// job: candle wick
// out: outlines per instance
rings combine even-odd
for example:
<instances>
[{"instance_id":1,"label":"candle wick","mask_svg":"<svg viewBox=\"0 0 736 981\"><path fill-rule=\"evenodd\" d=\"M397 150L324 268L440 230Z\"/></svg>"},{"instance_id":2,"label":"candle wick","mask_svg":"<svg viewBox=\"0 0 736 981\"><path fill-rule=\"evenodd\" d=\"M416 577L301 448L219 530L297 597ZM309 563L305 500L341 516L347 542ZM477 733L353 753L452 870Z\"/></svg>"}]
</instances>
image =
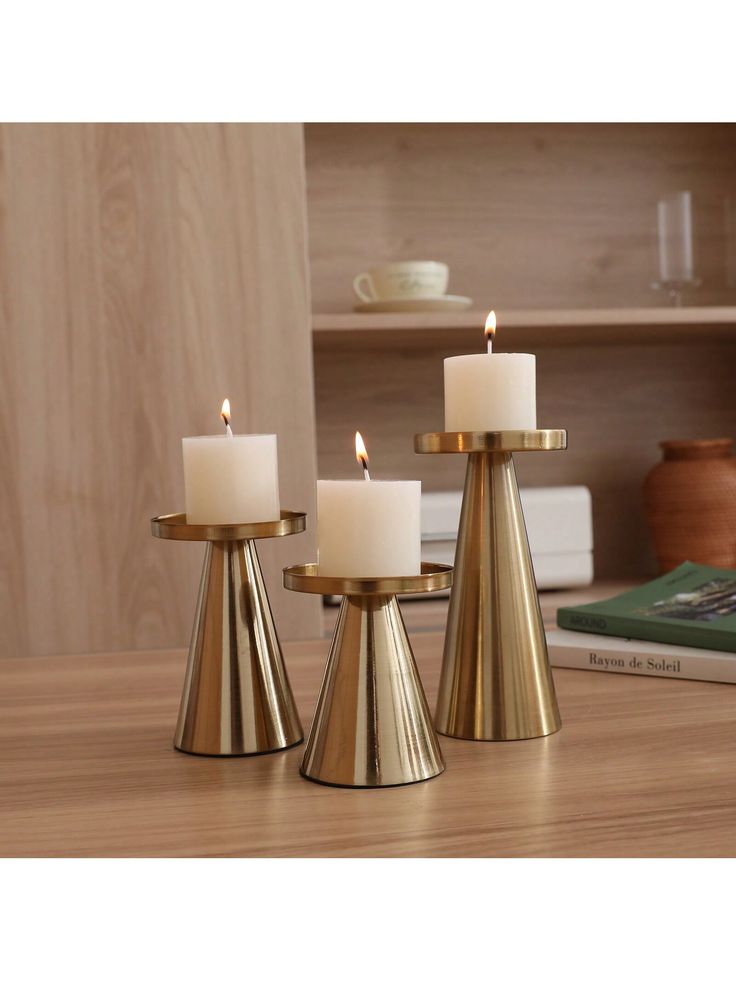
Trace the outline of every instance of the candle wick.
<instances>
[{"instance_id":1,"label":"candle wick","mask_svg":"<svg viewBox=\"0 0 736 981\"><path fill-rule=\"evenodd\" d=\"M371 479L369 471L368 466L367 460L361 458L361 463L363 468L364 476L364 480L370 481Z\"/></svg>"},{"instance_id":2,"label":"candle wick","mask_svg":"<svg viewBox=\"0 0 736 981\"><path fill-rule=\"evenodd\" d=\"M489 334L487 338L487 352L489 355L492 354L493 339L491 335Z\"/></svg>"},{"instance_id":3,"label":"candle wick","mask_svg":"<svg viewBox=\"0 0 736 981\"><path fill-rule=\"evenodd\" d=\"M226 423L226 433L228 437L233 438L233 433L229 423Z\"/></svg>"}]
</instances>

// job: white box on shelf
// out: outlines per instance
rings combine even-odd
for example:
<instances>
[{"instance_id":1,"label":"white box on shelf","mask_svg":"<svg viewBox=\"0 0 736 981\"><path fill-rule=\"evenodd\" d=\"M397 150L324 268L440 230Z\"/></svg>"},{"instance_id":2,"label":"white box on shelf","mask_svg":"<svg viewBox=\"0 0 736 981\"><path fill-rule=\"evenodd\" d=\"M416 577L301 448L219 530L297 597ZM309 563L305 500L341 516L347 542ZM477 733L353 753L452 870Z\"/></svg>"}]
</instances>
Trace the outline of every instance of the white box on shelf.
<instances>
[{"instance_id":1,"label":"white box on shelf","mask_svg":"<svg viewBox=\"0 0 736 981\"><path fill-rule=\"evenodd\" d=\"M589 585L593 579L593 541L591 495L589 489L583 486L524 488L520 492L537 584L540 589L571 588ZM457 531L463 495L459 492L427 492L422 495L422 560L453 564Z\"/></svg>"}]
</instances>

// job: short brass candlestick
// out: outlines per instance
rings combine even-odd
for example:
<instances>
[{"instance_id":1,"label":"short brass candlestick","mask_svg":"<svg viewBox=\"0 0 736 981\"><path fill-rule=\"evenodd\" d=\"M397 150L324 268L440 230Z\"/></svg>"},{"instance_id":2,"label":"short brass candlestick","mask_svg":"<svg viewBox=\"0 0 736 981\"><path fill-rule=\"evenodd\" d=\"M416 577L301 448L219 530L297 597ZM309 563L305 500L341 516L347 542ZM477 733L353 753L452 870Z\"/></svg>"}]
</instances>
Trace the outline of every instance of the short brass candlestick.
<instances>
[{"instance_id":1,"label":"short brass candlestick","mask_svg":"<svg viewBox=\"0 0 736 981\"><path fill-rule=\"evenodd\" d=\"M513 740L544 736L559 730L561 724L547 652L546 640L513 462L512 453L565 449L567 436L565 430L523 430L515 431L418 434L414 439L417 453L467 453L468 460L455 559L455 577L451 593L435 722L439 732L453 737L477 740Z\"/></svg>"},{"instance_id":2,"label":"short brass candlestick","mask_svg":"<svg viewBox=\"0 0 736 981\"><path fill-rule=\"evenodd\" d=\"M151 519L152 534L160 538L207 543L174 745L183 752L212 756L238 756L265 753L287 748L302 742L303 733L288 679L254 541L294 534L306 529L306 514L282 510L280 520L232 525L187 525L185 514L179 513Z\"/></svg>"},{"instance_id":3,"label":"short brass candlestick","mask_svg":"<svg viewBox=\"0 0 736 981\"><path fill-rule=\"evenodd\" d=\"M434 591L451 585L452 567L423 562L420 575L394 578L358 579L321 577L316 563L284 569L284 586L301 592L343 596L323 681L300 772L310 780L343 787L384 787L415 783L441 774L445 767L397 599L396 594Z\"/></svg>"}]
</instances>

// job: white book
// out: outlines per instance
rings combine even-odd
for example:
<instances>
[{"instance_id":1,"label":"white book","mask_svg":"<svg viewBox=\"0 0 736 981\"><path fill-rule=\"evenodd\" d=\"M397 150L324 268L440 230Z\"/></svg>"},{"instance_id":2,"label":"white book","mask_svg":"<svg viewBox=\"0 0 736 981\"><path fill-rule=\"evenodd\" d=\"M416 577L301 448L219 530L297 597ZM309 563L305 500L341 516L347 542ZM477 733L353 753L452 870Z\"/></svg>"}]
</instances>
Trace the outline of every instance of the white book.
<instances>
[{"instance_id":1,"label":"white book","mask_svg":"<svg viewBox=\"0 0 736 981\"><path fill-rule=\"evenodd\" d=\"M546 632L550 664L557 667L572 668L605 672L639 674L651 676L728 683L736 683L736 654L725 652L600 635L562 629L553 629Z\"/></svg>"}]
</instances>

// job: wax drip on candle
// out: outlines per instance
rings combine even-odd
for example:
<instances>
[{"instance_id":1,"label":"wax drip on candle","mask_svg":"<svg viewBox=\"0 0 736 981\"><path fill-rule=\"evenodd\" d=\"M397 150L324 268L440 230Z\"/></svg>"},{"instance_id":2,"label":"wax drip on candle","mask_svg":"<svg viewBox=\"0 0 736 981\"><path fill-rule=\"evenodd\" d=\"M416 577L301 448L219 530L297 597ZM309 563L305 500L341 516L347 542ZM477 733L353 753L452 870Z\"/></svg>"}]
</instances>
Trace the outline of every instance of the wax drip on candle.
<instances>
[{"instance_id":1,"label":"wax drip on candle","mask_svg":"<svg viewBox=\"0 0 736 981\"><path fill-rule=\"evenodd\" d=\"M225 424L227 436L233 438L233 433L230 424L231 413L229 399L225 398L222 405L221 416Z\"/></svg>"},{"instance_id":2,"label":"wax drip on candle","mask_svg":"<svg viewBox=\"0 0 736 981\"><path fill-rule=\"evenodd\" d=\"M359 431L356 431L355 436L355 446L356 458L362 465L365 480L370 481L370 475L368 467L368 456L364 442Z\"/></svg>"},{"instance_id":3,"label":"wax drip on candle","mask_svg":"<svg viewBox=\"0 0 736 981\"><path fill-rule=\"evenodd\" d=\"M496 329L496 316L494 311L492 310L488 315L485 326L485 334L487 342L487 353L492 354L493 341Z\"/></svg>"}]
</instances>

